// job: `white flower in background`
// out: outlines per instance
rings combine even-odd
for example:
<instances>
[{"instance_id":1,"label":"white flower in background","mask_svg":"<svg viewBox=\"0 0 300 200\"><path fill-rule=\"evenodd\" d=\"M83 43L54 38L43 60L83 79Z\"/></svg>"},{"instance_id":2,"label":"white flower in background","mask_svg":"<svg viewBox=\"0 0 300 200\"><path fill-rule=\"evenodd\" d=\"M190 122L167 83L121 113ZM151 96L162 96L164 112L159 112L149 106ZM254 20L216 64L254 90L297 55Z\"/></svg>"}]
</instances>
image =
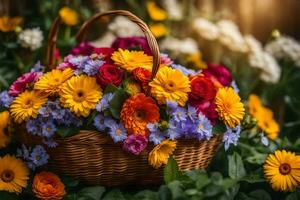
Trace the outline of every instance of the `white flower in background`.
<instances>
[{"instance_id":1,"label":"white flower in background","mask_svg":"<svg viewBox=\"0 0 300 200\"><path fill-rule=\"evenodd\" d=\"M194 39L190 38L180 39L172 37L168 37L166 38L160 42L160 47L162 51L169 51L174 54L178 55L183 54L190 54L197 53L199 52L198 48L197 43Z\"/></svg>"},{"instance_id":2,"label":"white flower in background","mask_svg":"<svg viewBox=\"0 0 300 200\"><path fill-rule=\"evenodd\" d=\"M192 23L192 27L196 34L201 38L208 40L216 40L219 36L219 29L215 24L204 18L196 18Z\"/></svg>"},{"instance_id":3,"label":"white flower in background","mask_svg":"<svg viewBox=\"0 0 300 200\"><path fill-rule=\"evenodd\" d=\"M139 36L143 36L143 33L140 28L136 24L125 17L123 16L117 16L111 24L109 24L108 29L118 37L124 37Z\"/></svg>"},{"instance_id":4,"label":"white flower in background","mask_svg":"<svg viewBox=\"0 0 300 200\"><path fill-rule=\"evenodd\" d=\"M161 3L163 3L163 7L165 8L168 13L168 18L172 20L181 20L183 17L183 11L181 6L178 1L179 0L165 0Z\"/></svg>"},{"instance_id":5,"label":"white flower in background","mask_svg":"<svg viewBox=\"0 0 300 200\"><path fill-rule=\"evenodd\" d=\"M288 36L282 36L270 42L266 45L265 50L271 54L276 58L280 60L281 59L286 59L291 61L295 63L296 66L300 67L300 43L298 42L294 39Z\"/></svg>"},{"instance_id":6,"label":"white flower in background","mask_svg":"<svg viewBox=\"0 0 300 200\"><path fill-rule=\"evenodd\" d=\"M262 51L255 51L257 52L252 52L249 57L249 64L251 67L259 69L261 73L260 74L260 79L268 83L276 83L279 81L281 74L281 69L274 57L270 54L266 52Z\"/></svg>"},{"instance_id":7,"label":"white flower in background","mask_svg":"<svg viewBox=\"0 0 300 200\"><path fill-rule=\"evenodd\" d=\"M245 41L236 24L233 22L229 20L222 20L218 22L217 25L219 28L219 40L221 43L223 45L231 50L235 52L239 52L244 53L248 51L248 47Z\"/></svg>"},{"instance_id":8,"label":"white flower in background","mask_svg":"<svg viewBox=\"0 0 300 200\"><path fill-rule=\"evenodd\" d=\"M116 38L116 37L112 32L108 31L109 32L103 33L105 34L101 37L97 39L90 43L94 46L99 47L110 47Z\"/></svg>"},{"instance_id":9,"label":"white flower in background","mask_svg":"<svg viewBox=\"0 0 300 200\"><path fill-rule=\"evenodd\" d=\"M248 45L248 48L250 53L252 52L263 51L263 47L260 41L259 41L254 37L251 35L247 35L244 37L247 47Z\"/></svg>"},{"instance_id":10,"label":"white flower in background","mask_svg":"<svg viewBox=\"0 0 300 200\"><path fill-rule=\"evenodd\" d=\"M30 48L32 51L37 49L41 47L42 45L43 38L43 34L41 30L38 28L33 28L31 29L26 29L20 32L20 33L18 36L18 41L22 47L26 48Z\"/></svg>"}]
</instances>

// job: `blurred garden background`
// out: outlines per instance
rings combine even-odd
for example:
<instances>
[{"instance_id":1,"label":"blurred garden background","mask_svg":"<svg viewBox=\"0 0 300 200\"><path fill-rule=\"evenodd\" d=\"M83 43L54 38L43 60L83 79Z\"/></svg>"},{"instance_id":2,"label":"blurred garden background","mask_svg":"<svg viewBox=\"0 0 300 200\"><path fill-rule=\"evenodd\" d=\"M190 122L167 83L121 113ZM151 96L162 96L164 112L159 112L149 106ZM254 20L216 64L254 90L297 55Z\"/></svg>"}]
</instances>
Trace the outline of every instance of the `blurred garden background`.
<instances>
[{"instance_id":1,"label":"blurred garden background","mask_svg":"<svg viewBox=\"0 0 300 200\"><path fill-rule=\"evenodd\" d=\"M78 45L75 36L81 25L95 13L118 9L129 10L146 22L157 40L162 53L167 53L171 59L184 66L201 71L211 64L219 64L228 67L236 80L236 87L246 106L247 113L242 124L246 127L239 136L239 141L231 141L233 145L228 148L220 147L212 162L206 170L196 170L181 174L175 162L169 161L165 169L165 183L158 186L127 187L106 188L100 185L94 186L86 186L69 177L62 178L68 191L65 199L195 199L242 199L246 200L259 199L263 200L274 199L282 199L293 200L300 199L300 137L300 17L300 0L165 0L161 1L155 0L45 0L41 1L31 0L0 0L0 91L7 90L14 80L35 67L44 67L49 30L57 15L61 17L63 22L60 27L54 57L57 65ZM91 44L97 47L110 47L117 37L144 36L138 27L125 17L116 16L99 20L88 33L87 37ZM295 158L290 155L283 163L288 164L293 172L290 179L282 177L268 178L265 171L267 157L273 154L278 149L283 155L285 150L294 153ZM4 192L0 193L6 199L32 199L32 194L28 189L20 196ZM276 185L277 181L285 182L286 187ZM0 152L3 156L10 149Z\"/></svg>"}]
</instances>

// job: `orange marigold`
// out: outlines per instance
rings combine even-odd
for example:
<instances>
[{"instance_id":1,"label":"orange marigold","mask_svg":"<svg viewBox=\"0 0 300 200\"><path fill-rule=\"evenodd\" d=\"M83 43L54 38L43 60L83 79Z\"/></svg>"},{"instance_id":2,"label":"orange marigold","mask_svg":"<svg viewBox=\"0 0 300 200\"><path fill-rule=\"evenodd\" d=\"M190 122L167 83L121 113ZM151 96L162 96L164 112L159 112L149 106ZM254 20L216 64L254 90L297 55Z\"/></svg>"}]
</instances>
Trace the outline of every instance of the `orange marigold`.
<instances>
[{"instance_id":1,"label":"orange marigold","mask_svg":"<svg viewBox=\"0 0 300 200\"><path fill-rule=\"evenodd\" d=\"M58 200L63 199L64 195L66 194L64 185L56 174L49 172L44 171L35 175L34 180L33 178L32 190L36 197L40 199L47 200Z\"/></svg>"},{"instance_id":2,"label":"orange marigold","mask_svg":"<svg viewBox=\"0 0 300 200\"><path fill-rule=\"evenodd\" d=\"M151 97L146 97L144 93L139 93L135 95L126 100L122 108L121 113L121 120L125 127L129 135L130 134L138 134L142 135L147 136L149 135L149 131L147 128L147 124L150 123L154 123L158 121L160 116L159 113L159 109L155 102Z\"/></svg>"}]
</instances>

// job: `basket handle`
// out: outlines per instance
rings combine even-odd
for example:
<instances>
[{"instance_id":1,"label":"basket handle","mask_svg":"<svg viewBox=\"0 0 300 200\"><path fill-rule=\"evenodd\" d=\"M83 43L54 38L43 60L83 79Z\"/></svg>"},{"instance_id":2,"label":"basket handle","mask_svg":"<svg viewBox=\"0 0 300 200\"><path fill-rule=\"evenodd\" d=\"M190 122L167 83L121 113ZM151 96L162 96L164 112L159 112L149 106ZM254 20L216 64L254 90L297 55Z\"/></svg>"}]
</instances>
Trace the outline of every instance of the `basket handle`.
<instances>
[{"instance_id":1,"label":"basket handle","mask_svg":"<svg viewBox=\"0 0 300 200\"><path fill-rule=\"evenodd\" d=\"M144 34L152 53L153 57L153 64L152 69L151 80L154 78L159 68L160 64L160 53L158 45L156 40L152 33L144 21L143 21L135 15L128 11L124 10L114 10L105 12L101 13L98 13L93 16L84 23L80 28L76 36L76 40L80 43L84 40L84 36L87 30L93 22L94 22L105 16L117 14L115 15L121 15L126 17L133 22L138 25Z\"/></svg>"},{"instance_id":2,"label":"basket handle","mask_svg":"<svg viewBox=\"0 0 300 200\"><path fill-rule=\"evenodd\" d=\"M51 27L49 31L47 47L45 66L49 67L49 69L53 69L55 67L54 54L54 50L56 46L57 37L58 33L59 27L61 20L60 16L57 16L51 26Z\"/></svg>"}]
</instances>

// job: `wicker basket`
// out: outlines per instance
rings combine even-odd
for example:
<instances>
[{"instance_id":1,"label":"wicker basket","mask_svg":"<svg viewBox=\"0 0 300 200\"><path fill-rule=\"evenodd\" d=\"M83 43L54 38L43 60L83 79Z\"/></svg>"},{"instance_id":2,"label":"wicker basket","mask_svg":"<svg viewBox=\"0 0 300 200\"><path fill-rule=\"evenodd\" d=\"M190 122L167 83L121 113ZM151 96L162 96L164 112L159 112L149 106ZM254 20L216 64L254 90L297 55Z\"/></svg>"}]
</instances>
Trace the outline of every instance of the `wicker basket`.
<instances>
[{"instance_id":1,"label":"wicker basket","mask_svg":"<svg viewBox=\"0 0 300 200\"><path fill-rule=\"evenodd\" d=\"M139 156L132 155L122 150L122 144L115 144L108 134L90 130L81 130L79 134L66 138L54 138L58 144L57 148L46 149L50 156L48 167L55 172L77 178L85 184L100 184L106 186L115 186L129 184L145 185L146 184L160 184L163 180L162 168L156 170L148 164L148 154L153 149L153 145L149 145ZM181 170L186 170L206 168L220 145L221 139L221 135L217 135L208 141L186 140L179 140L175 151L174 156ZM91 19L84 23L77 36L77 41L82 41L84 33L90 25L93 22L104 16L112 14L117 14L125 16L140 26L146 37L153 54L153 63L152 78L154 77L158 69L160 63L158 46L156 41L146 24L134 15L127 11L117 10L94 15ZM55 21L49 34L49 42L47 54L48 67L53 67L53 57L52 53L55 45L59 21L59 17ZM18 130L18 137L23 143L32 144L37 143L40 139L32 136L23 131L27 129Z\"/></svg>"}]
</instances>

